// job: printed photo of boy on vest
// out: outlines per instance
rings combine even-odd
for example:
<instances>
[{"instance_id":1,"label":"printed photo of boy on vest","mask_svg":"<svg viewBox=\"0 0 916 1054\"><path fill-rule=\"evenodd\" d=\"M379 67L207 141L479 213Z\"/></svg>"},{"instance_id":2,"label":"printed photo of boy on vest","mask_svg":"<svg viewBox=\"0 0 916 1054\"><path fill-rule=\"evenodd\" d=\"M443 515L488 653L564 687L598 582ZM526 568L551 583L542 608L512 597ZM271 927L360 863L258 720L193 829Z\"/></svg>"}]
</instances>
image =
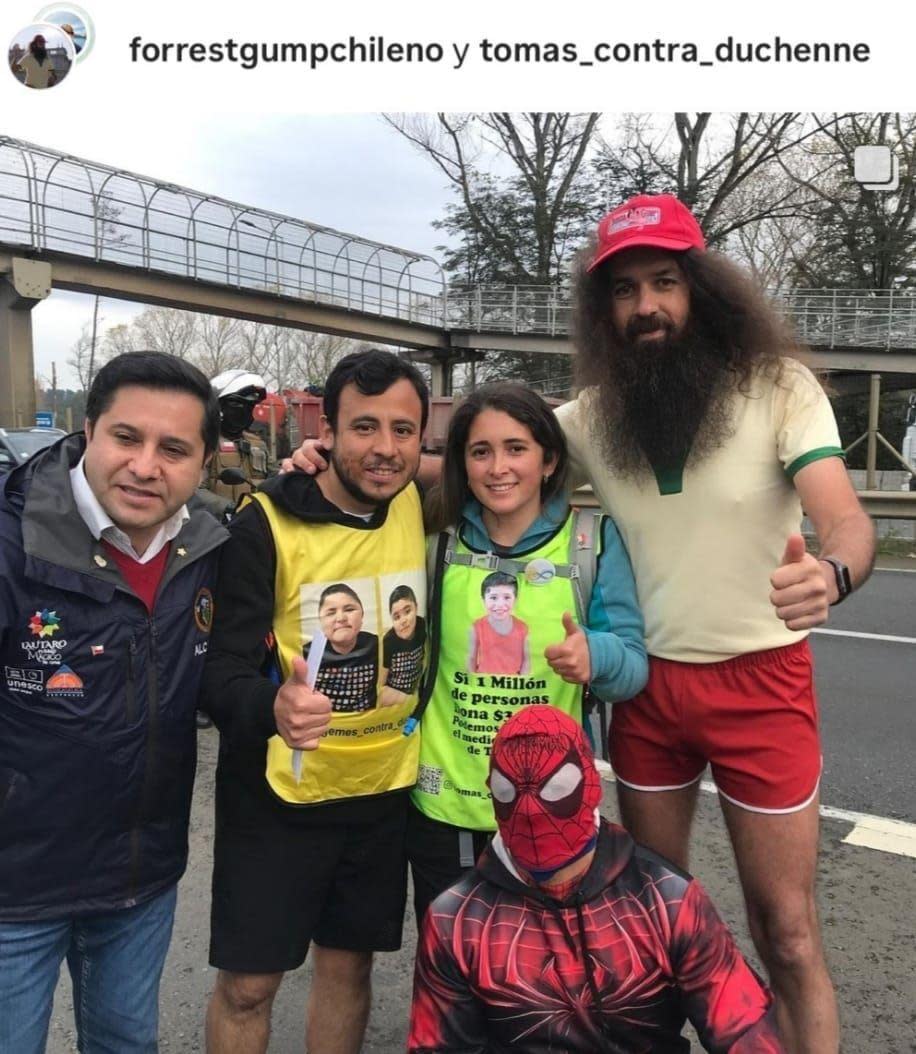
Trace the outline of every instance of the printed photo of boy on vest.
<instances>
[{"instance_id":1,"label":"printed photo of boy on vest","mask_svg":"<svg viewBox=\"0 0 916 1054\"><path fill-rule=\"evenodd\" d=\"M419 615L417 597L410 585L400 584L391 593L389 599L389 611L391 619L391 627L384 635L382 645L383 651L380 681L384 685L378 701L380 706L392 705L416 690L422 673L426 639L426 624L424 618Z\"/></svg>"},{"instance_id":2,"label":"printed photo of boy on vest","mask_svg":"<svg viewBox=\"0 0 916 1054\"><path fill-rule=\"evenodd\" d=\"M474 622L470 632L468 671L474 673L513 674L526 674L531 671L527 624L512 614L518 595L518 587L515 577L504 572L496 571L487 576L483 581L480 591L487 614Z\"/></svg>"},{"instance_id":3,"label":"printed photo of boy on vest","mask_svg":"<svg viewBox=\"0 0 916 1054\"><path fill-rule=\"evenodd\" d=\"M363 631L364 609L359 595L346 583L332 583L321 592L318 607L318 621L327 643L315 685L316 690L325 694L331 699L333 711L354 713L373 709L377 703L378 657L378 638L376 634ZM310 643L303 647L303 657L308 658Z\"/></svg>"}]
</instances>

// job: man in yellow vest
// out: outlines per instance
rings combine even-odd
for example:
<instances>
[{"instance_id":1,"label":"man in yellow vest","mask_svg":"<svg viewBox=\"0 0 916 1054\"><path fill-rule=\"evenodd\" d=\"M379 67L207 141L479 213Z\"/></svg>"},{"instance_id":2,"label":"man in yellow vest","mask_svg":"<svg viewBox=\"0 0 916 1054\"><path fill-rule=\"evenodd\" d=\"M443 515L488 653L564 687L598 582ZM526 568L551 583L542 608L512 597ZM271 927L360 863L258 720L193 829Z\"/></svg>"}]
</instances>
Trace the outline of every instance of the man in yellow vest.
<instances>
[{"instance_id":1,"label":"man in yellow vest","mask_svg":"<svg viewBox=\"0 0 916 1054\"><path fill-rule=\"evenodd\" d=\"M210 962L220 970L207 1015L207 1050L212 1054L262 1052L267 1048L272 1003L285 971L297 968L315 943L306 1046L311 1054L356 1053L361 1047L369 1012L372 953L399 948L407 887L404 842L408 790L417 779L418 737L403 734L417 700L415 683L390 702L382 692L383 640L393 625L388 600L394 590L408 586L425 612L425 550L419 491L414 483L428 410L428 394L422 377L411 362L385 351L371 350L344 357L327 379L320 439L329 453L330 469L316 478L297 473L270 479L241 504L222 560L202 703L220 730Z\"/></svg>"}]
</instances>

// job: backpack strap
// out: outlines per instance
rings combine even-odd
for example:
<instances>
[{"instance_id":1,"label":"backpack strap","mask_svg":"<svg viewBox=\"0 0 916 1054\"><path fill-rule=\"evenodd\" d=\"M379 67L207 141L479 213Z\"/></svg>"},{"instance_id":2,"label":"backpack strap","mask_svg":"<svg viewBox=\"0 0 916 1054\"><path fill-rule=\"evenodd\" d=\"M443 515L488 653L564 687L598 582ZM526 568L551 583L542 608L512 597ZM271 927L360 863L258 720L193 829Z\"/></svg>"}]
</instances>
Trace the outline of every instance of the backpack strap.
<instances>
[{"instance_id":1,"label":"backpack strap","mask_svg":"<svg viewBox=\"0 0 916 1054\"><path fill-rule=\"evenodd\" d=\"M603 539L603 530L604 515L600 510L591 508L579 508L574 511L573 528L570 543L570 562L575 562L579 573L573 583L576 595L580 624L586 625L591 596L597 576L597 566ZM583 696L583 724L596 756L607 760L609 756L607 739L608 725L608 704L586 686Z\"/></svg>"},{"instance_id":2,"label":"backpack strap","mask_svg":"<svg viewBox=\"0 0 916 1054\"><path fill-rule=\"evenodd\" d=\"M597 509L575 509L567 563L552 565L551 576L572 580L579 621L584 624L587 618L588 607L597 572L597 563L601 541L601 523L604 515ZM445 566L450 564L476 568L492 572L497 571L517 577L525 577L533 561L504 556L491 552L456 552L455 528L448 528L449 538L444 554ZM428 581L433 581L432 549L428 549Z\"/></svg>"},{"instance_id":3,"label":"backpack strap","mask_svg":"<svg viewBox=\"0 0 916 1054\"><path fill-rule=\"evenodd\" d=\"M580 622L585 625L591 596L597 576L597 564L602 542L602 528L604 516L598 509L586 508L574 509L574 517L570 542L569 562L577 568L574 584L579 609L578 613Z\"/></svg>"},{"instance_id":4,"label":"backpack strap","mask_svg":"<svg viewBox=\"0 0 916 1054\"><path fill-rule=\"evenodd\" d=\"M531 561L502 556L492 552L480 552L458 553L452 548L446 552L446 563L451 564L482 569L482 570L503 572L515 577L520 576L524 577ZM563 578L574 579L578 577L579 571L575 561L567 564L554 565L553 576Z\"/></svg>"}]
</instances>

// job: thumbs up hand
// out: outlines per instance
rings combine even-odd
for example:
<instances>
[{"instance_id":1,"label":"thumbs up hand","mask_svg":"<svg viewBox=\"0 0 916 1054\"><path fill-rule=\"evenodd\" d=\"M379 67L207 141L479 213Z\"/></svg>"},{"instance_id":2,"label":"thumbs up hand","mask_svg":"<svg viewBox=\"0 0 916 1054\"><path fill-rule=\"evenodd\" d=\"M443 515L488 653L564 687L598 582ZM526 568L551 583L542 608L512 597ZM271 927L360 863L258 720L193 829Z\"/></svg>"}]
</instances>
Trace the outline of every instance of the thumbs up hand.
<instances>
[{"instance_id":1,"label":"thumbs up hand","mask_svg":"<svg viewBox=\"0 0 916 1054\"><path fill-rule=\"evenodd\" d=\"M569 612L563 612L564 639L560 642L549 646L545 649L544 655L552 669L567 682L577 684L588 684L591 679L591 665L587 637L583 628L576 623Z\"/></svg>"},{"instance_id":2,"label":"thumbs up hand","mask_svg":"<svg viewBox=\"0 0 916 1054\"><path fill-rule=\"evenodd\" d=\"M294 749L312 750L318 748L320 737L327 732L330 723L331 711L331 700L322 693L316 691L307 684L307 666L304 659L298 656L293 658L290 675L278 691L274 701L274 711L278 732L288 746Z\"/></svg>"},{"instance_id":3,"label":"thumbs up hand","mask_svg":"<svg viewBox=\"0 0 916 1054\"><path fill-rule=\"evenodd\" d=\"M796 630L808 629L826 622L829 609L829 590L836 587L832 569L807 552L804 539L801 534L793 534L788 537L780 566L770 575L772 589L769 598L775 609L777 617L783 620L789 629Z\"/></svg>"}]
</instances>

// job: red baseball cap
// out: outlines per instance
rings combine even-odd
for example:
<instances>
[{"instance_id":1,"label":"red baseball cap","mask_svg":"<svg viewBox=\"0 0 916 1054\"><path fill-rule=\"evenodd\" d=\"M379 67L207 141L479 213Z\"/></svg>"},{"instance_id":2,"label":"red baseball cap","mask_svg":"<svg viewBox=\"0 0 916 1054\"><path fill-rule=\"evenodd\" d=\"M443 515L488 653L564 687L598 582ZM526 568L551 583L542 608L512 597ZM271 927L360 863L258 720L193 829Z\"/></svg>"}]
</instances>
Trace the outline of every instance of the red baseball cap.
<instances>
[{"instance_id":1,"label":"red baseball cap","mask_svg":"<svg viewBox=\"0 0 916 1054\"><path fill-rule=\"evenodd\" d=\"M592 271L611 256L625 249L644 246L680 251L694 248L705 251L706 245L701 228L690 210L672 194L635 196L603 217L598 226L598 242L594 257L588 265L587 272Z\"/></svg>"}]
</instances>

